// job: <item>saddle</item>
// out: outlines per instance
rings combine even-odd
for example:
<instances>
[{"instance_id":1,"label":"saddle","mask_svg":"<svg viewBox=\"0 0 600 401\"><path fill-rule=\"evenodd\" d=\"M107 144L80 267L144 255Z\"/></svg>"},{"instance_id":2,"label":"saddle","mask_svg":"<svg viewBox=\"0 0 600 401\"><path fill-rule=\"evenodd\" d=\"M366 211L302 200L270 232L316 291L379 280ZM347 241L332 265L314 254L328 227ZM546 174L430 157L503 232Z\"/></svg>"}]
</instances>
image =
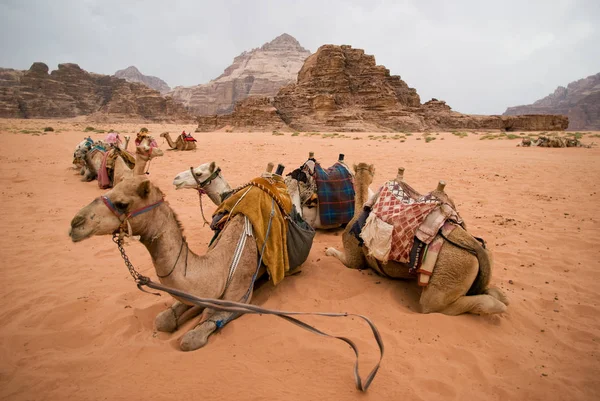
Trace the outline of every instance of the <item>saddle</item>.
<instances>
[{"instance_id":1,"label":"saddle","mask_svg":"<svg viewBox=\"0 0 600 401\"><path fill-rule=\"evenodd\" d=\"M190 134L181 134L181 136L184 141L193 142L197 142L197 140Z\"/></svg>"},{"instance_id":2,"label":"saddle","mask_svg":"<svg viewBox=\"0 0 600 401\"><path fill-rule=\"evenodd\" d=\"M457 225L464 225L462 220L452 204L443 196L438 196L433 192L422 196L405 182L392 180L385 183L380 189L375 197L367 204L361 216L351 229L351 233L355 234L360 244L367 247L369 256L373 257L379 262L381 273L386 274L383 266L391 260L406 266L411 274L419 275L419 285L427 285L443 240L438 234L449 235Z\"/></svg>"},{"instance_id":3,"label":"saddle","mask_svg":"<svg viewBox=\"0 0 600 401\"><path fill-rule=\"evenodd\" d=\"M315 162L314 177L316 183L319 208L319 215L322 225L340 225L347 224L354 216L355 199L354 180L352 175L343 163L337 162L328 169L323 169L320 164Z\"/></svg>"}]
</instances>

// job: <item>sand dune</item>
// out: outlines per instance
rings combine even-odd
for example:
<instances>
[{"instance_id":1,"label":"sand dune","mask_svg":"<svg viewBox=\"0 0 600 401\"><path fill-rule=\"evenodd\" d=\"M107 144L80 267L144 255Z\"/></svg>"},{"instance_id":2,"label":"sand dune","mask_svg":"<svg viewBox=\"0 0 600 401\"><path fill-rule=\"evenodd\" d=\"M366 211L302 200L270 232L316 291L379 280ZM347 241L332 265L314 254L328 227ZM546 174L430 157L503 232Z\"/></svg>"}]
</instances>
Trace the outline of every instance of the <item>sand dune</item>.
<instances>
[{"instance_id":1,"label":"sand dune","mask_svg":"<svg viewBox=\"0 0 600 401\"><path fill-rule=\"evenodd\" d=\"M168 152L150 164L150 179L162 188L184 225L192 250L204 253L212 234L202 223L195 191L175 191L170 182L176 173L208 161L216 161L233 187L261 173L269 160L296 168L312 150L324 165L331 165L342 152L349 163L365 161L376 165L375 186L394 176L399 165L406 168L405 180L422 192L434 189L438 180L443 178L471 232L486 239L496 260L493 281L511 297L507 314L488 317L469 315L455 317L418 314L419 290L415 283L390 281L367 271L351 271L323 253L326 246L341 246L341 231L319 232L301 274L288 278L275 288L267 283L257 291L254 302L269 308L308 311L345 311L367 315L379 326L387 349L380 372L366 395L353 388L352 351L343 344L311 334L272 316L245 316L228 325L201 350L188 353L180 352L177 342L185 330L170 334L154 332L154 317L172 301L166 296L156 297L137 290L110 237L96 237L74 245L67 235L70 220L81 207L104 192L93 182L84 184L70 167L74 147L84 136L85 123L68 122L0 120L0 180L2 203L0 218L5 235L0 238L1 275L0 348L0 398L14 400L142 400L184 399L241 400L390 399L595 400L600 392L600 306L599 219L596 215L600 201L600 148L537 149L515 147L517 140L480 140L474 133L462 139L449 133L432 134L437 140L427 143L416 133L405 140L370 140L367 133L346 134L358 140L256 133L195 133L199 143L196 152ZM355 339L361 350L361 373L366 374L378 356L368 328L352 319L309 318L320 328ZM134 242L128 248L129 256L141 272L154 276L150 258L144 247ZM154 135L167 130L176 133L193 126L146 125ZM39 136L18 132L22 130L37 131L48 124L61 131ZM141 126L123 124L110 127L131 135ZM209 215L216 208L205 199L205 210Z\"/></svg>"}]
</instances>

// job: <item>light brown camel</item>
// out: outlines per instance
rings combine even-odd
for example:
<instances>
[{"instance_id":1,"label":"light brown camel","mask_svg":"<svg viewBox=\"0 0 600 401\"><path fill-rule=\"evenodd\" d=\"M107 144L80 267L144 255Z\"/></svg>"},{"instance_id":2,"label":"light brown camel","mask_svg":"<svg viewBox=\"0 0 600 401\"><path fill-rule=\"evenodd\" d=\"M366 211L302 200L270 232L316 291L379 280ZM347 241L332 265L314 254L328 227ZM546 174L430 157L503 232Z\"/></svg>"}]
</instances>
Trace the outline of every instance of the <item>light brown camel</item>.
<instances>
[{"instance_id":1,"label":"light brown camel","mask_svg":"<svg viewBox=\"0 0 600 401\"><path fill-rule=\"evenodd\" d=\"M185 141L180 134L175 141L177 142L173 142L168 131L160 134L160 136L165 138L170 148L174 150L185 150L183 151L192 150L196 150L196 141Z\"/></svg>"},{"instance_id":2,"label":"light brown camel","mask_svg":"<svg viewBox=\"0 0 600 401\"><path fill-rule=\"evenodd\" d=\"M78 242L95 235L111 235L119 229L128 213L140 210L144 212L128 218L133 235L140 235L140 241L150 253L159 281L165 285L200 297L249 302L252 296L252 278L257 269L258 252L254 236L248 232L244 215L237 215L231 219L204 256L197 255L191 251L183 234L182 226L160 190L143 176L137 176L122 181L104 195L107 199L97 198L78 212L71 222L70 236L73 242ZM213 332L232 318L232 313L204 309L201 322L183 336L180 343L181 349L185 351L194 350L204 346ZM176 299L173 305L158 315L155 322L158 331L173 332L185 322L202 312L200 308L190 306ZM235 273L227 286L230 269L238 242L243 237L246 241ZM106 204L114 204L115 213Z\"/></svg>"},{"instance_id":3,"label":"light brown camel","mask_svg":"<svg viewBox=\"0 0 600 401\"><path fill-rule=\"evenodd\" d=\"M122 157L117 157L114 162L114 169L112 182L115 184L126 178L130 178L136 175L144 175L146 172L146 168L149 162L156 157L160 157L164 154L162 150L158 148L149 146L148 141L143 141L141 145L136 146L135 161L135 166L131 170Z\"/></svg>"},{"instance_id":4,"label":"light brown camel","mask_svg":"<svg viewBox=\"0 0 600 401\"><path fill-rule=\"evenodd\" d=\"M505 312L508 304L508 299L498 288L489 287L492 271L491 255L469 234L462 227L457 226L448 237L453 242L474 251L476 255L445 240L440 252L428 285L423 289L420 299L421 308L423 313L437 312L449 315L456 315L469 312L479 314L492 314ZM361 162L355 169L356 206L354 218L347 226L342 236L344 251L340 252L334 248L327 248L326 254L337 258L349 268L358 269L371 267L378 271L377 260L369 256L366 248L360 246L358 241L349 230L360 215L368 196L367 187L373 180L375 170L373 166ZM405 277L401 273L393 276L399 278L408 278L408 267L390 260L385 266L385 271L406 272Z\"/></svg>"},{"instance_id":5,"label":"light brown camel","mask_svg":"<svg viewBox=\"0 0 600 401\"><path fill-rule=\"evenodd\" d=\"M291 174L286 176L285 181L289 193L293 203L304 220L312 227L316 229L326 229L339 228L339 225L322 225L320 217L320 212L318 200L316 200L316 192L317 188L314 176L315 163L314 152L309 152L309 159L298 169L294 170ZM340 154L340 158L339 162L345 166L350 174L354 175L353 171L346 166L343 162L343 155ZM368 188L369 197L374 194L372 190Z\"/></svg>"}]
</instances>

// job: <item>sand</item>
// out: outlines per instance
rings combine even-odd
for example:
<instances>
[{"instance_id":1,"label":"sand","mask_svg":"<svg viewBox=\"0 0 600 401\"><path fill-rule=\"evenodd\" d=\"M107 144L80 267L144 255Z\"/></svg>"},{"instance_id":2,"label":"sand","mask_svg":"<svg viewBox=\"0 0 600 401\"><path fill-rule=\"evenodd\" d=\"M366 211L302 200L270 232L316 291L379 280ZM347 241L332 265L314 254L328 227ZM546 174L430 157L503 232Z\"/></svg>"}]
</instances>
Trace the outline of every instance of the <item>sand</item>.
<instances>
[{"instance_id":1,"label":"sand","mask_svg":"<svg viewBox=\"0 0 600 401\"><path fill-rule=\"evenodd\" d=\"M449 133L431 134L437 139L427 143L416 133L401 140L369 140L369 133L353 133L342 139L257 133L197 133L199 149L193 152L168 152L150 164L150 179L162 189L183 223L192 249L203 254L212 234L202 223L195 191L175 191L170 181L179 172L208 161L216 161L233 187L261 173L269 160L296 168L312 150L324 165L331 165L341 151L349 164L365 161L376 165L374 187L395 176L398 166L406 167L405 180L421 192L432 190L442 178L473 234L486 239L496 261L492 283L507 292L511 302L506 314L495 316L419 314L419 290L414 282L391 281L366 271L352 271L324 253L325 246L341 246L341 231L319 232L301 274L287 278L274 289L269 283L258 289L254 302L265 307L304 311L344 311L368 315L379 327L387 349L380 371L367 395L355 390L352 375L353 352L342 343L310 334L275 317L247 315L229 324L202 349L187 354L178 349L178 340L191 324L173 334L154 332L154 317L172 301L165 295L158 297L138 291L109 237L96 237L74 245L67 235L70 221L79 209L104 192L94 182L84 183L71 167L73 148L83 137L86 123L0 120L0 177L2 204L0 215L4 234L0 239L1 274L0 347L0 398L14 400L170 400L175 399L248 400L393 400L472 399L501 400L593 400L600 394L600 282L598 210L600 203L600 148L554 149L516 148L517 140L479 140L482 134L460 138ZM361 350L361 372L366 375L378 353L367 326L351 319L310 318L320 328L354 339ZM138 242L127 246L129 256L141 272L155 277L149 255ZM174 134L194 126L146 125L154 135L167 130ZM100 126L132 135L141 125ZM38 131L47 124L61 130L42 135L26 134L20 130ZM205 211L210 214L215 208L206 198Z\"/></svg>"}]
</instances>

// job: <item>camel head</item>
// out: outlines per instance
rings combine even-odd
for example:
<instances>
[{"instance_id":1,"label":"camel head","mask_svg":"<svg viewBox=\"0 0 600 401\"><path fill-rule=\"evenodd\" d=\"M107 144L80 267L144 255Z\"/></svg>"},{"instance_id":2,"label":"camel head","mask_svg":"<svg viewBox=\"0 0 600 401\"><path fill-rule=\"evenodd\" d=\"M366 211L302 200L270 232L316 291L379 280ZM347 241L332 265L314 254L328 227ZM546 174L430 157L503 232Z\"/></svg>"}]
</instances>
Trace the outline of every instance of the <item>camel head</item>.
<instances>
[{"instance_id":1,"label":"camel head","mask_svg":"<svg viewBox=\"0 0 600 401\"><path fill-rule=\"evenodd\" d=\"M136 146L136 153L151 159L155 157L159 157L164 155L163 151L157 147L151 145L154 140L150 137L145 138L140 144Z\"/></svg>"},{"instance_id":2,"label":"camel head","mask_svg":"<svg viewBox=\"0 0 600 401\"><path fill-rule=\"evenodd\" d=\"M110 235L117 231L129 214L143 210L147 207L149 212L162 204L163 193L144 176L135 176L124 180L119 183L102 197L97 198L78 212L72 220L69 235L73 242L78 242L95 235ZM128 218L133 235L142 235L148 227L149 220L146 213L142 212ZM107 205L115 209L112 211Z\"/></svg>"},{"instance_id":3,"label":"camel head","mask_svg":"<svg viewBox=\"0 0 600 401\"><path fill-rule=\"evenodd\" d=\"M355 174L355 183L358 184L369 186L373 181L374 176L375 172L375 168L373 164L369 164L361 162L361 163L353 165L353 169Z\"/></svg>"},{"instance_id":4,"label":"camel head","mask_svg":"<svg viewBox=\"0 0 600 401\"><path fill-rule=\"evenodd\" d=\"M189 189L198 189L198 181L202 183L207 181L218 169L214 161L210 163L204 163L193 169L193 177L190 169L183 171L176 175L173 181L173 185L178 189L188 188Z\"/></svg>"}]
</instances>

